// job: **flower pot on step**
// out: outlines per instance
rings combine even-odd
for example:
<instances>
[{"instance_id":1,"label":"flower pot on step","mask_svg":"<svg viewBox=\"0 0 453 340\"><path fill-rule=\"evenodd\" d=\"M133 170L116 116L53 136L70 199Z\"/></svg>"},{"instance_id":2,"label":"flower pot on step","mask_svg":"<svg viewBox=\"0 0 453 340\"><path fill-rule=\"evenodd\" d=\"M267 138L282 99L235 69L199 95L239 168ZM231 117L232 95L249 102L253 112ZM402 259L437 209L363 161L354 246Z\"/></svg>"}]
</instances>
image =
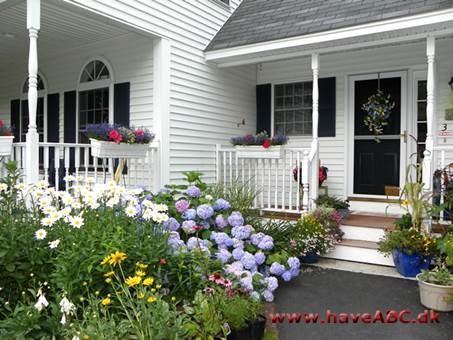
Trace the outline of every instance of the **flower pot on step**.
<instances>
[{"instance_id":1,"label":"flower pot on step","mask_svg":"<svg viewBox=\"0 0 453 340\"><path fill-rule=\"evenodd\" d=\"M414 277L419 274L423 270L427 270L431 262L431 258L427 256L416 254L409 255L401 251L397 250L393 250L392 255L395 266L398 272L402 275L406 277Z\"/></svg>"},{"instance_id":2,"label":"flower pot on step","mask_svg":"<svg viewBox=\"0 0 453 340\"><path fill-rule=\"evenodd\" d=\"M419 288L421 304L426 307L438 311L445 312L449 312L453 311L453 286L444 286L431 283L425 282L419 279L420 273L417 277Z\"/></svg>"},{"instance_id":3,"label":"flower pot on step","mask_svg":"<svg viewBox=\"0 0 453 340\"><path fill-rule=\"evenodd\" d=\"M310 264L317 263L318 261L318 255L314 252L310 252L305 255L306 256L301 257L301 262L304 263Z\"/></svg>"},{"instance_id":4,"label":"flower pot on step","mask_svg":"<svg viewBox=\"0 0 453 340\"><path fill-rule=\"evenodd\" d=\"M113 142L90 139L91 148L91 152L92 156L100 158L107 158L130 159L134 159L145 158L147 152L149 148L149 144L129 144L123 143L117 144Z\"/></svg>"}]
</instances>

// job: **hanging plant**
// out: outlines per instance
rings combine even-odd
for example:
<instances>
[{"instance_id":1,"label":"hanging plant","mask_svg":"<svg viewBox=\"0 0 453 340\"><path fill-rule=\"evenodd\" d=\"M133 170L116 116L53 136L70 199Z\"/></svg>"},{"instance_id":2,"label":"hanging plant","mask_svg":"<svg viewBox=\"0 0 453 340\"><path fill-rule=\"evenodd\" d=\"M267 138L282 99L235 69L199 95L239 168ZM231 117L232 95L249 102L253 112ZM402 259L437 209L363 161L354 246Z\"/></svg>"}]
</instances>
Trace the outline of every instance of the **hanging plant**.
<instances>
[{"instance_id":1,"label":"hanging plant","mask_svg":"<svg viewBox=\"0 0 453 340\"><path fill-rule=\"evenodd\" d=\"M382 90L378 89L376 93L369 97L367 102L363 104L362 109L367 113L364 119L364 123L368 128L375 136L376 142L380 142L378 136L382 134L385 126L388 125L388 120L392 111L395 106L395 102L391 100L390 94L386 95L384 93Z\"/></svg>"}]
</instances>

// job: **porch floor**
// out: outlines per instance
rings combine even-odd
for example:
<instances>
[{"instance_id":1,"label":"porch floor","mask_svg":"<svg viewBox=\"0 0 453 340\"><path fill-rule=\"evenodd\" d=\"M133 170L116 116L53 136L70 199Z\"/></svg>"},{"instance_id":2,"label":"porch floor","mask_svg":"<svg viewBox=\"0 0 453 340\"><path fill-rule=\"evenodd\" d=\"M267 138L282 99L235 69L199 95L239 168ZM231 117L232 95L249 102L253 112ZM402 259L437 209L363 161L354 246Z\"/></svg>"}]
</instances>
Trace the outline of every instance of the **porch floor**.
<instances>
[{"instance_id":1,"label":"porch floor","mask_svg":"<svg viewBox=\"0 0 453 340\"><path fill-rule=\"evenodd\" d=\"M295 280L288 283L282 283L276 297L275 308L275 313L319 313L319 320L325 317L326 310L330 310L334 313L370 313L373 317L376 310L381 310L384 315L389 310L401 311L406 309L410 310L411 315L405 315L405 319L412 319L425 310L419 301L417 281L330 269L310 268ZM413 323L406 324L402 323L387 324L375 323L368 324L351 322L342 324L326 323L287 323L278 324L279 335L281 340L292 339L413 339L450 339L453 332L453 313L440 313L439 323L429 323L425 324Z\"/></svg>"}]
</instances>

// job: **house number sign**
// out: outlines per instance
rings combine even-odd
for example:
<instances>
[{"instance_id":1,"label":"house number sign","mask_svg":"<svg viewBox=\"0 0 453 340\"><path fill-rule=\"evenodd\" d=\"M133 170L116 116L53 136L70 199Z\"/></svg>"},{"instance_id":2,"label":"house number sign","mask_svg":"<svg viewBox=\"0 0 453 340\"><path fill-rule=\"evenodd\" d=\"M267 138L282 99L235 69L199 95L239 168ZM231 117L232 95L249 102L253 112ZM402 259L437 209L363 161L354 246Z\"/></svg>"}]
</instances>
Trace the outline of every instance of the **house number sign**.
<instances>
[{"instance_id":1,"label":"house number sign","mask_svg":"<svg viewBox=\"0 0 453 340\"><path fill-rule=\"evenodd\" d=\"M444 138L452 138L453 136L453 130L449 130L448 128L448 124L446 123L442 124L441 123L441 127L439 131L438 132L438 136Z\"/></svg>"}]
</instances>

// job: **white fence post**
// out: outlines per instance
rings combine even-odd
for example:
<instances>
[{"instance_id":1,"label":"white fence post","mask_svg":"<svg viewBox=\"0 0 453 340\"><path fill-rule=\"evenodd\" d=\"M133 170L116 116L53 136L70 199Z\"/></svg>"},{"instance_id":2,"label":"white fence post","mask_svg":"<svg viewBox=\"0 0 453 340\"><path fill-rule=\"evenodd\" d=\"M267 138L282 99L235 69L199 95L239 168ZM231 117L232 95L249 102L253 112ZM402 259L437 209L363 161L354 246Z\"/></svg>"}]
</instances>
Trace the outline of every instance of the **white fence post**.
<instances>
[{"instance_id":1,"label":"white fence post","mask_svg":"<svg viewBox=\"0 0 453 340\"><path fill-rule=\"evenodd\" d=\"M433 135L433 130L435 118L434 111L435 83L434 84L435 72L435 67L434 63L435 57L435 38L430 35L427 39L427 49L426 51L428 67L427 76L427 106L426 110L427 114L427 124L426 145L426 149L424 153L423 166L423 182L425 185L425 191L432 191L433 163L433 148L434 144Z\"/></svg>"},{"instance_id":2,"label":"white fence post","mask_svg":"<svg viewBox=\"0 0 453 340\"><path fill-rule=\"evenodd\" d=\"M305 213L309 211L309 162L309 158L308 151L304 151L304 154L302 162L302 179L303 193L302 202L303 212Z\"/></svg>"}]
</instances>

